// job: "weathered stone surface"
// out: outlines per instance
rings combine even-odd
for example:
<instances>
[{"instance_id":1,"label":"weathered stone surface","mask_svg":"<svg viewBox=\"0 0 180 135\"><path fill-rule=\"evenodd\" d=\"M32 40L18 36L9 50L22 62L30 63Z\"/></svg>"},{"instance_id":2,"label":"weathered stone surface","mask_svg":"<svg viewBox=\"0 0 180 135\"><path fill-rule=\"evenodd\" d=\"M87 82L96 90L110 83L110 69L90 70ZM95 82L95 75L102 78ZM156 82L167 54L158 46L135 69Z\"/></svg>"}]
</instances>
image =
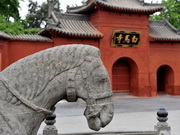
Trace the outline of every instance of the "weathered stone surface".
<instances>
[{"instance_id":1,"label":"weathered stone surface","mask_svg":"<svg viewBox=\"0 0 180 135\"><path fill-rule=\"evenodd\" d=\"M101 61L99 49L86 45L66 45L48 49L37 53L22 59L11 65L0 73L0 134L11 135L36 135L38 129L42 121L49 115L53 113L55 104L60 100L65 99L70 102L75 102L77 98L81 98L86 101L87 105L84 113L87 119L89 127L94 130L100 130L101 127L105 127L112 119L113 115L113 104L111 98L111 87L109 78L106 70Z\"/></svg>"}]
</instances>

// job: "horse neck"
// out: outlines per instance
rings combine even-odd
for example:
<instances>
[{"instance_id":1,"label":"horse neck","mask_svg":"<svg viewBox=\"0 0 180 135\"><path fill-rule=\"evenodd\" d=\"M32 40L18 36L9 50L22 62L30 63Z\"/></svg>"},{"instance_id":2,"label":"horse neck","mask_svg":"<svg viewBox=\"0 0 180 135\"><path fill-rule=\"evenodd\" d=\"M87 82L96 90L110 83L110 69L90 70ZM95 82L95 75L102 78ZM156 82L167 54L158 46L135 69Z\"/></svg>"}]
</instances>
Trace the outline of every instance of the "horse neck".
<instances>
[{"instance_id":1,"label":"horse neck","mask_svg":"<svg viewBox=\"0 0 180 135\"><path fill-rule=\"evenodd\" d=\"M48 110L52 110L52 108L56 103L64 98L65 98L66 94L65 89L65 73L63 73L57 76L49 82L47 86L41 94L32 101L34 104L44 109ZM43 111L40 113L36 111L34 111L27 117L27 121L24 123L22 124L26 127L30 127L29 131L30 132L26 134L29 135L36 135L37 131L38 131L39 127L44 119L49 115L47 112L43 112ZM29 126L29 123L33 123L31 124ZM36 124L33 124L34 123Z\"/></svg>"},{"instance_id":2,"label":"horse neck","mask_svg":"<svg viewBox=\"0 0 180 135\"><path fill-rule=\"evenodd\" d=\"M15 117L15 122L22 126L23 127L19 126L21 132L23 129L27 129L21 133L25 134L23 135L35 135L41 123L46 117L48 115L49 115L47 111L50 110L52 110L52 107L59 101L65 98L66 98L66 72L64 72L56 76L48 82L48 83L44 90L37 96L31 100L26 100L30 103L28 104L21 103L18 107L16 104L18 102L13 103L13 102L8 103L11 104L14 112L22 113L21 114L17 116L13 116ZM15 98L16 94L11 94L13 98L14 96ZM4 89L2 84L1 84L4 91L9 91ZM23 99L24 98L25 100L25 97L21 96L19 96ZM8 82L6 85L8 86ZM14 121L14 119L11 120ZM10 123L8 122L7 122L8 124ZM13 88L8 88L11 89Z\"/></svg>"},{"instance_id":3,"label":"horse neck","mask_svg":"<svg viewBox=\"0 0 180 135\"><path fill-rule=\"evenodd\" d=\"M66 72L62 73L56 76L51 80L48 83L48 84L41 94L34 99L34 103L37 105L38 105L43 108L50 110L56 103L64 98L65 98L66 94L65 90L66 82L66 73L64 73Z\"/></svg>"}]
</instances>

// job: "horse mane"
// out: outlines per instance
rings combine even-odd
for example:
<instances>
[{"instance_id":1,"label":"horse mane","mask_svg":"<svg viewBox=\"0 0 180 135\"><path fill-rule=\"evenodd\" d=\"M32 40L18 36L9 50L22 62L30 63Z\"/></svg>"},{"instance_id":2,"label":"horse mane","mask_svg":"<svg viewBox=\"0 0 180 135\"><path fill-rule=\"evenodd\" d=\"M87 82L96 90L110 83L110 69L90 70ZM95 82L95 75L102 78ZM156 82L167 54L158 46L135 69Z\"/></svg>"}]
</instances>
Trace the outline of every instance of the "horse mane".
<instances>
[{"instance_id":1,"label":"horse mane","mask_svg":"<svg viewBox=\"0 0 180 135\"><path fill-rule=\"evenodd\" d=\"M73 44L71 45L67 45L50 48L26 57L12 64L0 73L0 76L3 76L8 82L16 92L20 93L25 99L30 100L31 100L38 96L46 87L50 80L51 80L56 76L70 69L72 69L81 65L85 61L88 56L92 59L101 57L100 56L100 52L98 48L92 46L86 45L81 45Z\"/></svg>"}]
</instances>

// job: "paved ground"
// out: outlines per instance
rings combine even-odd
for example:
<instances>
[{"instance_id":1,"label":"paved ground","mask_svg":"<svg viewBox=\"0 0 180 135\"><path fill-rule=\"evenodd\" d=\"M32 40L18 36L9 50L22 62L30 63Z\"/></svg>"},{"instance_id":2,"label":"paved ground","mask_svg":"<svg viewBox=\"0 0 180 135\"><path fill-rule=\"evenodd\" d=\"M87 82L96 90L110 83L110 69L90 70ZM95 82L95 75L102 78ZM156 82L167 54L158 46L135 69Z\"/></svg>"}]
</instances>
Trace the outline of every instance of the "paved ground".
<instances>
[{"instance_id":1,"label":"paved ground","mask_svg":"<svg viewBox=\"0 0 180 135\"><path fill-rule=\"evenodd\" d=\"M131 96L124 94L114 94L113 98L115 109L115 113L114 117L112 121L108 126L101 130L99 132L114 131L150 131L154 129L154 125L158 124L157 123L156 114L159 108L166 108L169 114L169 118L168 123L170 127L171 125L171 131L172 135L180 135L180 127L179 129L180 121L180 97L173 96L167 95L159 95L158 97L150 98L139 98L132 96ZM93 131L88 128L86 120L83 114L85 108L85 104L83 100L78 100L78 102L74 103L68 103L64 101L59 102L56 106L56 110L55 112L57 116L56 120L56 124L55 124L57 128L59 133L74 133L91 132ZM40 128L38 132L38 133L42 134L43 127L46 125L43 123Z\"/></svg>"}]
</instances>

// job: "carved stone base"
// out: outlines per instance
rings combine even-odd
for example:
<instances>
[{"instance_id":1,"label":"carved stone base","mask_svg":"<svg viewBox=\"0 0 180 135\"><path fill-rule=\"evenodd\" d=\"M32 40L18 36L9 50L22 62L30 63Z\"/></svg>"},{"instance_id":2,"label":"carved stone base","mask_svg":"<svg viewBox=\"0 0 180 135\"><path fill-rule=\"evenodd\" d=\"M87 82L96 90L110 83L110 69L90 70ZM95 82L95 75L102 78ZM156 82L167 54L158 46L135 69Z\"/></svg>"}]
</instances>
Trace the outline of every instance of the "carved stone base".
<instances>
[{"instance_id":1,"label":"carved stone base","mask_svg":"<svg viewBox=\"0 0 180 135\"><path fill-rule=\"evenodd\" d=\"M58 135L58 132L55 126L53 125L49 125L45 126L45 127L43 131L43 135Z\"/></svg>"}]
</instances>

